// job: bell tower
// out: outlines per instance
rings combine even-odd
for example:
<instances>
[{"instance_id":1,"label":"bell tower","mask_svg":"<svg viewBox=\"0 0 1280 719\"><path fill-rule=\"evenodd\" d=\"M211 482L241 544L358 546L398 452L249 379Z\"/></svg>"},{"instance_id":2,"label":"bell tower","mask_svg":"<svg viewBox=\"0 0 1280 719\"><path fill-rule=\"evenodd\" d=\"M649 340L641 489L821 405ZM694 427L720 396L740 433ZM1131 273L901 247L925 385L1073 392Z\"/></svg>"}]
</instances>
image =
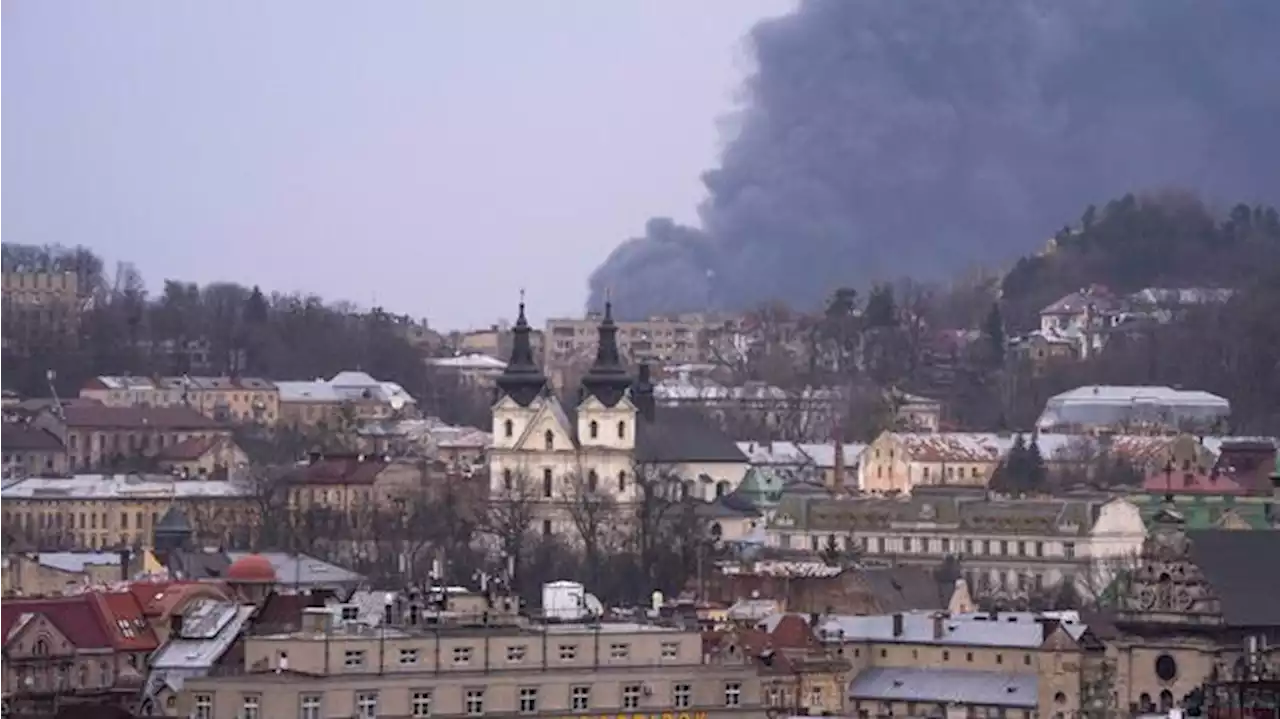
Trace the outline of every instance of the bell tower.
<instances>
[{"instance_id":1,"label":"bell tower","mask_svg":"<svg viewBox=\"0 0 1280 719\"><path fill-rule=\"evenodd\" d=\"M547 393L547 379L534 359L531 338L531 329L526 316L524 294L522 289L517 321L513 329L512 350L508 364L496 381L497 395L492 413L494 442L497 447L511 448L523 432L526 425L537 412L540 399Z\"/></svg>"}]
</instances>

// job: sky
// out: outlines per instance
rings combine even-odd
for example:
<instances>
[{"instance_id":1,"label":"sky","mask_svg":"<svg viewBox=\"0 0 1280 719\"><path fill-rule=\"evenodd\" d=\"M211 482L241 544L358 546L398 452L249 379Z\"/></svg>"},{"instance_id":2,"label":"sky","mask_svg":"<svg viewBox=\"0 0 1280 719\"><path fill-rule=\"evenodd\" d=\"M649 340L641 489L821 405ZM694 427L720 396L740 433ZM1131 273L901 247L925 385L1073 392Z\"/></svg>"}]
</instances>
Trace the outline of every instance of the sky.
<instances>
[{"instance_id":1,"label":"sky","mask_svg":"<svg viewBox=\"0 0 1280 719\"><path fill-rule=\"evenodd\" d=\"M2 241L89 246L108 261L134 262L154 292L166 277L198 282L231 281L278 291L304 291L427 319L434 328L463 329L512 318L520 287L526 290L532 320L582 314L588 275L621 240L643 233L645 220L656 215L692 222L704 191L698 175L714 164L751 62L743 37L758 19L787 12L793 0L448 0L365 3L295 0L176 3L169 0L6 0L2 7Z\"/></svg>"}]
</instances>

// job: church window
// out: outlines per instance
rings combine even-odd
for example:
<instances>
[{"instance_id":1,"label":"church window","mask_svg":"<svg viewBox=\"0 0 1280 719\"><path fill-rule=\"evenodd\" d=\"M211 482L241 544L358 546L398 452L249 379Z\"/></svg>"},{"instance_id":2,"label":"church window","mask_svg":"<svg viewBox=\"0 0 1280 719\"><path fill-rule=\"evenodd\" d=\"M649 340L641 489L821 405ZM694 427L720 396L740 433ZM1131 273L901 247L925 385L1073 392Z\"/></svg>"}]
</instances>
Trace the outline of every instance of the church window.
<instances>
[{"instance_id":1,"label":"church window","mask_svg":"<svg viewBox=\"0 0 1280 719\"><path fill-rule=\"evenodd\" d=\"M627 481L626 474L625 470L619 472L618 477L618 490L620 493L626 491Z\"/></svg>"},{"instance_id":2,"label":"church window","mask_svg":"<svg viewBox=\"0 0 1280 719\"><path fill-rule=\"evenodd\" d=\"M588 472L588 487L589 491L594 492L597 490L598 484L598 473L593 469Z\"/></svg>"},{"instance_id":3,"label":"church window","mask_svg":"<svg viewBox=\"0 0 1280 719\"><path fill-rule=\"evenodd\" d=\"M546 467L543 472L543 493L545 498L549 498L552 497L553 491L553 478L552 469Z\"/></svg>"},{"instance_id":4,"label":"church window","mask_svg":"<svg viewBox=\"0 0 1280 719\"><path fill-rule=\"evenodd\" d=\"M554 432L549 429L544 433L545 449L549 451L554 449Z\"/></svg>"},{"instance_id":5,"label":"church window","mask_svg":"<svg viewBox=\"0 0 1280 719\"><path fill-rule=\"evenodd\" d=\"M513 480L512 470L508 468L503 470L503 480L504 490L509 492L513 490L514 485Z\"/></svg>"},{"instance_id":6,"label":"church window","mask_svg":"<svg viewBox=\"0 0 1280 719\"><path fill-rule=\"evenodd\" d=\"M504 435L507 439L513 437L514 429L514 424L511 419L507 419L504 423Z\"/></svg>"},{"instance_id":7,"label":"church window","mask_svg":"<svg viewBox=\"0 0 1280 719\"><path fill-rule=\"evenodd\" d=\"M721 481L716 483L715 488L715 493L717 498L723 497L730 493L730 484L726 481Z\"/></svg>"},{"instance_id":8,"label":"church window","mask_svg":"<svg viewBox=\"0 0 1280 719\"><path fill-rule=\"evenodd\" d=\"M619 439L626 439L626 421L619 421L617 424L617 434Z\"/></svg>"},{"instance_id":9,"label":"church window","mask_svg":"<svg viewBox=\"0 0 1280 719\"><path fill-rule=\"evenodd\" d=\"M589 436L592 440L598 438L599 428L598 422L592 420L589 425Z\"/></svg>"}]
</instances>

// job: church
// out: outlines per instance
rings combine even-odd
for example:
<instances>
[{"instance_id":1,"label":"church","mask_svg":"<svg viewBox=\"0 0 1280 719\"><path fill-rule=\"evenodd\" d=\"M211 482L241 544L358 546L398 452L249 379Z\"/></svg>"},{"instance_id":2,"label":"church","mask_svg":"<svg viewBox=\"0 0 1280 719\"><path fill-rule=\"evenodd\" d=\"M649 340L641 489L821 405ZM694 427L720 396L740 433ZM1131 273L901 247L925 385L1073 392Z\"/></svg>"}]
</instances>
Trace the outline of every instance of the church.
<instances>
[{"instance_id":1,"label":"church","mask_svg":"<svg viewBox=\"0 0 1280 719\"><path fill-rule=\"evenodd\" d=\"M534 357L523 300L514 329L510 362L497 380L496 400L492 410L492 445L489 456L491 497L511 497L513 492L553 507L584 487L606 495L622 506L642 500L643 492L636 479L659 474L680 477L686 495L710 501L735 489L746 474L749 462L730 437L697 413L686 409L657 407L648 365L640 365L636 378L631 377L620 354L611 301L607 303L599 329L596 360L582 379L575 403L569 406L557 397ZM551 531L551 524L544 519L543 531Z\"/></svg>"}]
</instances>

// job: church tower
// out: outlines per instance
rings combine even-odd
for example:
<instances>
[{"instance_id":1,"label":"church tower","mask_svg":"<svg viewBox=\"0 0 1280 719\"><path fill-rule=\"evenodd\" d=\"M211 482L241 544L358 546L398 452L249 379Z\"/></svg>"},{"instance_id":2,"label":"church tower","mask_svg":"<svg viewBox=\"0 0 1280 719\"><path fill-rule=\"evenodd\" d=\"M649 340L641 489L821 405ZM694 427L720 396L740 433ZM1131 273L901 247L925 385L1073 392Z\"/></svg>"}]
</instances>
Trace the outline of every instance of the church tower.
<instances>
[{"instance_id":1,"label":"church tower","mask_svg":"<svg viewBox=\"0 0 1280 719\"><path fill-rule=\"evenodd\" d=\"M547 394L547 379L534 359L531 338L531 328L527 320L522 293L517 321L513 329L513 341L510 359L504 371L496 380L497 398L492 412L493 424L492 430L495 447L511 449L540 408L540 402Z\"/></svg>"},{"instance_id":2,"label":"church tower","mask_svg":"<svg viewBox=\"0 0 1280 719\"><path fill-rule=\"evenodd\" d=\"M636 409L627 394L632 382L622 361L617 340L618 328L613 318L611 301L606 301L604 316L598 328L598 343L595 361L582 380L578 413L578 435L581 446L630 451L635 445L635 431Z\"/></svg>"}]
</instances>

